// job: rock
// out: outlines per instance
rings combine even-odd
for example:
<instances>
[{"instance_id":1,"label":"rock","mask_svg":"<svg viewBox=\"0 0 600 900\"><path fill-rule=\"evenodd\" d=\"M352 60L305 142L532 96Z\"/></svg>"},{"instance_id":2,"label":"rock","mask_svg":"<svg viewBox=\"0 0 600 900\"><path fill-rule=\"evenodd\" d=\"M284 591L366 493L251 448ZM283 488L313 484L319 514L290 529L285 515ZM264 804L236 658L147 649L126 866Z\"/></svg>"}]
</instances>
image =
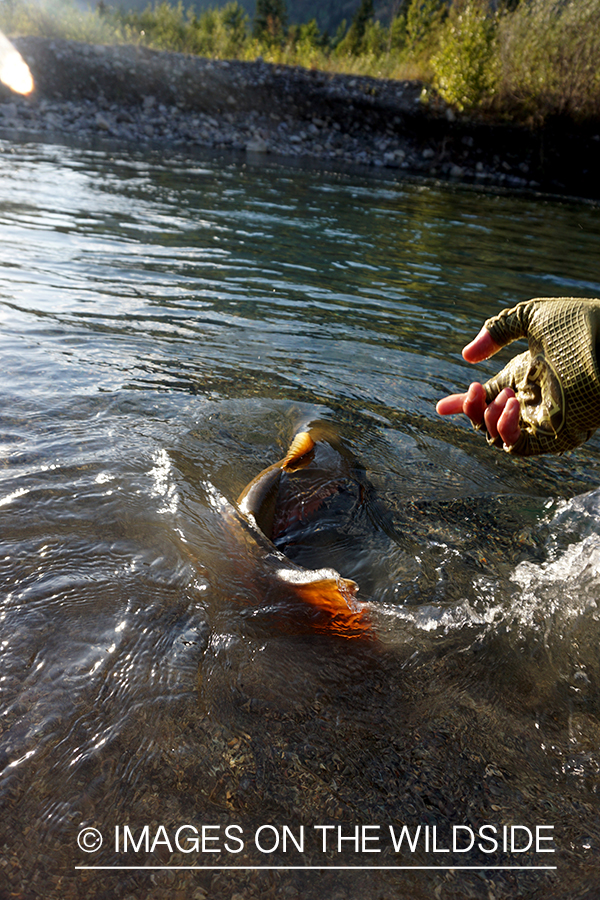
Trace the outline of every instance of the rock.
<instances>
[{"instance_id":1,"label":"rock","mask_svg":"<svg viewBox=\"0 0 600 900\"><path fill-rule=\"evenodd\" d=\"M245 146L246 151L252 153L268 153L268 147L267 143L264 139L259 136L255 136L248 141Z\"/></svg>"},{"instance_id":2,"label":"rock","mask_svg":"<svg viewBox=\"0 0 600 900\"><path fill-rule=\"evenodd\" d=\"M16 103L5 103L0 106L0 113L4 118L8 119L12 119L16 118L17 114L17 108Z\"/></svg>"},{"instance_id":3,"label":"rock","mask_svg":"<svg viewBox=\"0 0 600 900\"><path fill-rule=\"evenodd\" d=\"M98 128L107 132L111 130L111 125L107 118L100 112L98 112L95 117L95 121Z\"/></svg>"}]
</instances>

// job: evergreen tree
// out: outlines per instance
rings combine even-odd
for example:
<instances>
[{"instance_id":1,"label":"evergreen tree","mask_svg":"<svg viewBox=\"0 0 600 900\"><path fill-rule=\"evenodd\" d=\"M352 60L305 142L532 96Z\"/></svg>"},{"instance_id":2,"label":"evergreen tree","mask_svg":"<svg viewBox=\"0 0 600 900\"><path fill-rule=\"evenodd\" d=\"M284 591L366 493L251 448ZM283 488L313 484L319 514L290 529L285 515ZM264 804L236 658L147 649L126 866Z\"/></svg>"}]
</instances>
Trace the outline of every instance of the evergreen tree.
<instances>
[{"instance_id":1,"label":"evergreen tree","mask_svg":"<svg viewBox=\"0 0 600 900\"><path fill-rule=\"evenodd\" d=\"M427 51L429 43L447 14L448 9L446 0L412 0L406 11L406 29L409 48L415 53Z\"/></svg>"},{"instance_id":2,"label":"evergreen tree","mask_svg":"<svg viewBox=\"0 0 600 900\"><path fill-rule=\"evenodd\" d=\"M259 40L263 40L270 43L282 40L287 23L287 10L285 0L257 0L255 14L253 22L253 36Z\"/></svg>"},{"instance_id":3,"label":"evergreen tree","mask_svg":"<svg viewBox=\"0 0 600 900\"><path fill-rule=\"evenodd\" d=\"M362 0L354 16L348 32L340 44L339 49L343 52L349 55L356 56L360 54L366 29L369 22L373 20L374 16L374 7L373 0Z\"/></svg>"}]
</instances>

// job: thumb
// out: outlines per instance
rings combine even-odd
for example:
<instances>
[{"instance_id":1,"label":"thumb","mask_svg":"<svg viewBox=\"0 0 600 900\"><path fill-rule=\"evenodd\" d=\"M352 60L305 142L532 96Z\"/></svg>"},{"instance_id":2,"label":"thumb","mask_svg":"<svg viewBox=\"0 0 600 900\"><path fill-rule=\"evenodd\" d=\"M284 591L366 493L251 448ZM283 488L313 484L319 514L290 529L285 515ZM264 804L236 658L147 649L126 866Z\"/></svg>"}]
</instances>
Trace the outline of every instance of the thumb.
<instances>
[{"instance_id":1,"label":"thumb","mask_svg":"<svg viewBox=\"0 0 600 900\"><path fill-rule=\"evenodd\" d=\"M493 339L490 333L484 325L475 339L465 346L462 352L463 358L470 363L476 363L486 359L493 355L500 349L500 345Z\"/></svg>"}]
</instances>

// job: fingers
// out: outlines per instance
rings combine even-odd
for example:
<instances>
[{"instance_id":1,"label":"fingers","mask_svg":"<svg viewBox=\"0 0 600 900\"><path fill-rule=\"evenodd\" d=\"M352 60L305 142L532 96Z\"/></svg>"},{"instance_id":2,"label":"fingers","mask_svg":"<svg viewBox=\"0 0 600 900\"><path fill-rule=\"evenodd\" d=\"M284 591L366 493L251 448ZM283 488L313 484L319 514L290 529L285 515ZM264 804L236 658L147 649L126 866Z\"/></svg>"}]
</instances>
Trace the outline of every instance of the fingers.
<instances>
[{"instance_id":1,"label":"fingers","mask_svg":"<svg viewBox=\"0 0 600 900\"><path fill-rule=\"evenodd\" d=\"M475 363L487 359L499 350L500 346L492 337L490 333L484 326L475 339L465 346L462 352L463 358L470 363Z\"/></svg>"},{"instance_id":2,"label":"fingers","mask_svg":"<svg viewBox=\"0 0 600 900\"><path fill-rule=\"evenodd\" d=\"M499 437L506 446L513 446L517 441L521 433L519 422L520 418L520 407L514 391L510 388L504 388L490 404L486 406L485 388L479 383L472 383L466 393L450 395L437 402L436 411L441 415L447 415L463 413L468 416L473 424L477 426L484 424L492 441Z\"/></svg>"},{"instance_id":3,"label":"fingers","mask_svg":"<svg viewBox=\"0 0 600 900\"><path fill-rule=\"evenodd\" d=\"M466 414L474 424L478 425L482 423L486 406L485 393L483 386L479 383L472 383L466 393L454 394L441 399L436 406L436 411L441 415L446 415L462 413Z\"/></svg>"},{"instance_id":4,"label":"fingers","mask_svg":"<svg viewBox=\"0 0 600 900\"><path fill-rule=\"evenodd\" d=\"M465 396L465 400L463 408L464 413L468 416L473 424L479 425L483 422L486 409L486 396L484 387L479 382L473 382L470 386Z\"/></svg>"},{"instance_id":5,"label":"fingers","mask_svg":"<svg viewBox=\"0 0 600 900\"><path fill-rule=\"evenodd\" d=\"M466 397L466 393L460 393L447 396L438 401L436 405L436 412L440 415L449 415L461 413L463 412L464 402Z\"/></svg>"},{"instance_id":6,"label":"fingers","mask_svg":"<svg viewBox=\"0 0 600 900\"><path fill-rule=\"evenodd\" d=\"M503 442L506 447L510 447L517 443L521 434L521 429L519 424L520 416L520 406L518 400L514 396L508 399L504 409L497 423L498 433Z\"/></svg>"},{"instance_id":7,"label":"fingers","mask_svg":"<svg viewBox=\"0 0 600 900\"><path fill-rule=\"evenodd\" d=\"M520 407L512 388L506 387L500 390L502 378L495 389L500 391L488 406L486 400L486 389L479 383L475 382L471 384L467 392L448 396L437 402L436 412L441 415L449 415L463 413L468 416L475 427L484 424L491 440L501 439L505 446L510 447L516 443L521 433L519 422L520 418ZM476 363L486 359L498 351L501 345L495 341L485 325L474 340L463 348L463 358L470 363Z\"/></svg>"},{"instance_id":8,"label":"fingers","mask_svg":"<svg viewBox=\"0 0 600 900\"><path fill-rule=\"evenodd\" d=\"M504 388L501 392L489 405L485 411L484 418L485 426L492 441L499 436L505 445L510 446L516 442L520 434L519 418L520 414L520 407L514 392L511 388Z\"/></svg>"}]
</instances>

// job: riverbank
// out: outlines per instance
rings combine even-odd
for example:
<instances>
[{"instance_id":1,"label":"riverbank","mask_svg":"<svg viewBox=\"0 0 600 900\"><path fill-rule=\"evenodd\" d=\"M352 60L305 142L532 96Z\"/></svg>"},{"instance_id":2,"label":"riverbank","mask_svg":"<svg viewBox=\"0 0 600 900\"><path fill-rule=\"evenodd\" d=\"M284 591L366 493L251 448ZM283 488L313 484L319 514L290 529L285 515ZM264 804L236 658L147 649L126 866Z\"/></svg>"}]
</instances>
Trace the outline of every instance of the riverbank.
<instances>
[{"instance_id":1,"label":"riverbank","mask_svg":"<svg viewBox=\"0 0 600 900\"><path fill-rule=\"evenodd\" d=\"M420 82L379 80L255 62L220 61L134 46L105 46L24 36L13 41L31 68L37 89L30 98L21 98L0 86L0 134L8 140L47 137L57 133L79 139L101 138L186 149L197 147L220 149L292 159L302 158L399 170L407 175L426 176L515 189L540 190L600 199L600 184L595 174L600 156L600 122L577 125L569 120L553 120L537 128L457 116L453 110L424 90Z\"/></svg>"}]
</instances>

